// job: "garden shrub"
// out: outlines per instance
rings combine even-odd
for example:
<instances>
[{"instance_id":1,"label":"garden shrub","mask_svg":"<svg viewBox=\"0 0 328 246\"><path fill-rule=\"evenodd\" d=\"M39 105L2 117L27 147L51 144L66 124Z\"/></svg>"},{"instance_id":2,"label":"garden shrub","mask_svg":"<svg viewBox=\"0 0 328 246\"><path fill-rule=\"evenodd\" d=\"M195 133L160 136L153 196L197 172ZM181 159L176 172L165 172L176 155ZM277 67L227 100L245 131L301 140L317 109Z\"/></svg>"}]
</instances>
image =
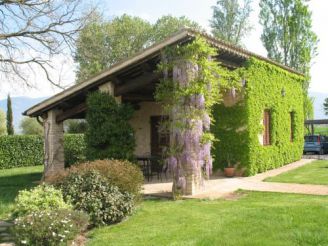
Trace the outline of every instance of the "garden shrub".
<instances>
[{"instance_id":1,"label":"garden shrub","mask_svg":"<svg viewBox=\"0 0 328 246\"><path fill-rule=\"evenodd\" d=\"M70 167L71 165L85 161L85 153L86 147L85 143L84 136L83 134L65 134L64 137L64 145L65 163L65 167Z\"/></svg>"},{"instance_id":2,"label":"garden shrub","mask_svg":"<svg viewBox=\"0 0 328 246\"><path fill-rule=\"evenodd\" d=\"M59 209L61 210L45 211L36 211L22 217L15 219L13 228L12 229L12 233L14 237L16 245L50 246L67 245L69 241L73 240L81 231L85 230L88 224L88 217L85 213L78 211L67 210Z\"/></svg>"},{"instance_id":3,"label":"garden shrub","mask_svg":"<svg viewBox=\"0 0 328 246\"><path fill-rule=\"evenodd\" d=\"M105 92L96 91L89 94L87 100L87 111L86 115L87 125L87 129L85 137L87 149L86 154L88 160L105 159L132 159L135 146L135 140L133 128L130 126L129 121L133 114L133 109L129 105L123 104L119 104L115 101L114 97Z\"/></svg>"},{"instance_id":4,"label":"garden shrub","mask_svg":"<svg viewBox=\"0 0 328 246\"><path fill-rule=\"evenodd\" d=\"M98 171L101 175L105 177L110 185L117 186L121 192L127 192L135 196L135 200L139 200L142 187L144 180L142 172L138 166L128 161L116 160L95 160L97 161L83 163L75 165L68 169L55 175L48 178L47 182L55 184L58 183L71 173L85 173L91 171Z\"/></svg>"},{"instance_id":5,"label":"garden shrub","mask_svg":"<svg viewBox=\"0 0 328 246\"><path fill-rule=\"evenodd\" d=\"M61 189L66 200L71 202L76 210L80 210L85 212L90 216L90 220L92 224L97 226L102 225L115 223L119 222L132 212L134 205L133 195L129 193L119 191L118 187L111 185L106 178L96 171L90 171L81 173L75 172L71 173L63 179L59 186Z\"/></svg>"},{"instance_id":6,"label":"garden shrub","mask_svg":"<svg viewBox=\"0 0 328 246\"><path fill-rule=\"evenodd\" d=\"M43 149L44 143L42 136L32 135L14 135L10 136L0 136L0 169L4 169L17 167L30 166L42 165L44 157ZM64 141L65 165L69 166L78 162L85 160L85 147L84 136L81 134L64 134Z\"/></svg>"},{"instance_id":7,"label":"garden shrub","mask_svg":"<svg viewBox=\"0 0 328 246\"><path fill-rule=\"evenodd\" d=\"M25 190L19 191L19 193L15 200L15 205L13 213L14 217L30 214L36 211L47 211L55 209L68 209L72 207L64 201L62 192L50 185L43 184L36 187L31 190Z\"/></svg>"}]
</instances>

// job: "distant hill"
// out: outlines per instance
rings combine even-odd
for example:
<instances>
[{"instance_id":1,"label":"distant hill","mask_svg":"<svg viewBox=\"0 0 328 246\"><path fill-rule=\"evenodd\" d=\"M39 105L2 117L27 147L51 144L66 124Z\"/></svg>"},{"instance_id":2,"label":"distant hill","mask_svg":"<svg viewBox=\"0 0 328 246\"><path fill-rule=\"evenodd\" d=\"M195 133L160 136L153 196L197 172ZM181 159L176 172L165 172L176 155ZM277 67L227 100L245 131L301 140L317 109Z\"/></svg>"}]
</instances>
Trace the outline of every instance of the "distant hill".
<instances>
[{"instance_id":1,"label":"distant hill","mask_svg":"<svg viewBox=\"0 0 328 246\"><path fill-rule=\"evenodd\" d=\"M317 119L324 119L328 118L328 116L325 115L323 109L323 104L326 97L327 99L328 95L328 91L327 93L309 92L309 95L314 98L314 118Z\"/></svg>"},{"instance_id":2,"label":"distant hill","mask_svg":"<svg viewBox=\"0 0 328 246\"><path fill-rule=\"evenodd\" d=\"M14 125L15 131L18 132L20 131L19 127L21 119L23 118L22 113L23 112L30 107L40 102L45 99L47 98L45 97L36 98L24 97L12 97L12 105L13 111ZM0 109L2 109L5 113L7 109L7 99L4 99L0 100Z\"/></svg>"}]
</instances>

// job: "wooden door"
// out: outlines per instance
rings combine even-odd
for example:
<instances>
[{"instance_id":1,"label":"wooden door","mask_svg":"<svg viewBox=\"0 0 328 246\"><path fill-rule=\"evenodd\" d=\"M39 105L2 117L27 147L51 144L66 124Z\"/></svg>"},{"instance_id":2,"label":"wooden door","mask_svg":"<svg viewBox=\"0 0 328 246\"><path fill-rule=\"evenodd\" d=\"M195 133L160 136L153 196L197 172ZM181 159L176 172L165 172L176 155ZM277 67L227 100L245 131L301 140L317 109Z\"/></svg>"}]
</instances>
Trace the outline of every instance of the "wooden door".
<instances>
[{"instance_id":1,"label":"wooden door","mask_svg":"<svg viewBox=\"0 0 328 246\"><path fill-rule=\"evenodd\" d=\"M164 133L166 132L159 131L159 128L161 120L163 120L163 117L168 118L165 116L152 116L151 119L151 155L154 156L162 156L164 151L163 149L169 145L169 133Z\"/></svg>"}]
</instances>

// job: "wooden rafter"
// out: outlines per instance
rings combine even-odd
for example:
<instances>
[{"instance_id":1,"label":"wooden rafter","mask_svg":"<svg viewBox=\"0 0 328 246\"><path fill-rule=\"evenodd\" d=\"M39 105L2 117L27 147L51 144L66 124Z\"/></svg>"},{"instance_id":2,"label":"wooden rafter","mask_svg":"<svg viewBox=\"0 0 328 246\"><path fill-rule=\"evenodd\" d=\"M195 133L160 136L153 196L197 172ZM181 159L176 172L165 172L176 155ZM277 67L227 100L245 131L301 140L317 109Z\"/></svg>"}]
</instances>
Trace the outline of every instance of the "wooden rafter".
<instances>
[{"instance_id":1,"label":"wooden rafter","mask_svg":"<svg viewBox=\"0 0 328 246\"><path fill-rule=\"evenodd\" d=\"M85 111L86 111L87 105L86 107L86 103L81 103L76 106L65 111L64 111L56 117L56 122L58 123L71 118L76 115Z\"/></svg>"},{"instance_id":2,"label":"wooden rafter","mask_svg":"<svg viewBox=\"0 0 328 246\"><path fill-rule=\"evenodd\" d=\"M122 97L123 101L154 101L154 97L152 95L148 95L132 94L126 94L128 95L123 95Z\"/></svg>"},{"instance_id":3,"label":"wooden rafter","mask_svg":"<svg viewBox=\"0 0 328 246\"><path fill-rule=\"evenodd\" d=\"M144 86L149 84L159 79L159 74L155 73L145 73L143 75L131 80L127 82L122 85L119 85L115 87L114 92L115 96L121 96L122 94L131 92L136 89L141 88Z\"/></svg>"}]
</instances>

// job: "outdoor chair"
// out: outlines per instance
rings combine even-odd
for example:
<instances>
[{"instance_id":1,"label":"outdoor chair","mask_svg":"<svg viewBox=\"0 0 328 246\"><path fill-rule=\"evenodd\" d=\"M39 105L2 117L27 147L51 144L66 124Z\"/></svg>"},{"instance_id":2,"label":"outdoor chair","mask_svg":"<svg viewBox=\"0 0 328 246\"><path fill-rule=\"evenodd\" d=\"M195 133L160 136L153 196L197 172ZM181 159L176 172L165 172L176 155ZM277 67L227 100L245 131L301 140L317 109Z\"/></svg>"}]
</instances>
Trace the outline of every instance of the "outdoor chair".
<instances>
[{"instance_id":1,"label":"outdoor chair","mask_svg":"<svg viewBox=\"0 0 328 246\"><path fill-rule=\"evenodd\" d=\"M167 179L167 174L166 174L168 169L167 167L168 166L163 164L163 160L161 158L157 157L154 157L150 158L150 172L148 177L148 181L152 180L153 176L157 176L158 180L162 181L162 174L164 174L165 175L165 179Z\"/></svg>"}]
</instances>

